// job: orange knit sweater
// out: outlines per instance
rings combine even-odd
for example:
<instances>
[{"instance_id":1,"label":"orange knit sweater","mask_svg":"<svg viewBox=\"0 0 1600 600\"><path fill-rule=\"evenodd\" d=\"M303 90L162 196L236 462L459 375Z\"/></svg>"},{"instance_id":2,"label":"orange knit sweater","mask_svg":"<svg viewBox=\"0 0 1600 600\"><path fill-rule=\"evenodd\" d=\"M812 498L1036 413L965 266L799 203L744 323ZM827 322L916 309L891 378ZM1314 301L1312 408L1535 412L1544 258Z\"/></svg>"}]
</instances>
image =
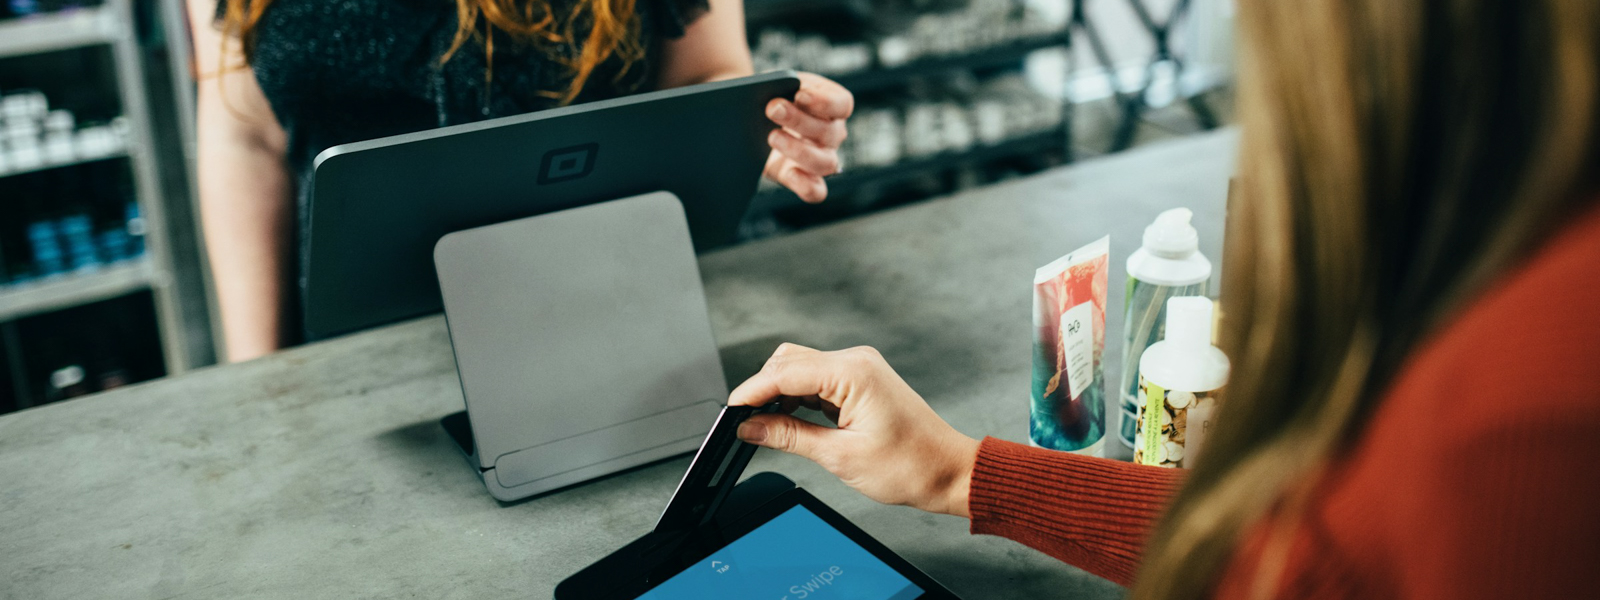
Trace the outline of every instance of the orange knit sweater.
<instances>
[{"instance_id":1,"label":"orange knit sweater","mask_svg":"<svg viewBox=\"0 0 1600 600\"><path fill-rule=\"evenodd\" d=\"M1600 590L1600 434L1600 207L1595 207L1514 272L1504 277L1411 356L1358 440L1319 483L1317 494L1295 534L1276 597L1445 598L1596 598ZM1146 536L1182 480L1182 472L1038 449L990 438L980 445L969 498L973 533L1002 535L1126 586L1135 575ZM1217 597L1247 597L1265 540L1264 524L1252 528L1212 588Z\"/></svg>"}]
</instances>

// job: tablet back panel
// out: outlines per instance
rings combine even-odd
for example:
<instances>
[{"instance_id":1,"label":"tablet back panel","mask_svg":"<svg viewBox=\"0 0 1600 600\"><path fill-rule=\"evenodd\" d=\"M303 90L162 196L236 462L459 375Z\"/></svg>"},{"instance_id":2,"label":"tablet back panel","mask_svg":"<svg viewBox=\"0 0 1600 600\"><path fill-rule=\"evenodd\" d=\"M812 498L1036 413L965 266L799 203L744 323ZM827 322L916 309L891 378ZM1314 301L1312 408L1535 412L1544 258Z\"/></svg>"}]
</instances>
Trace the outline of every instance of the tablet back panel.
<instances>
[{"instance_id":1,"label":"tablet back panel","mask_svg":"<svg viewBox=\"0 0 1600 600\"><path fill-rule=\"evenodd\" d=\"M763 115L766 103L776 97L792 97L799 84L793 72L784 71L651 93L334 147L317 156L313 181L304 288L305 328L311 338L327 337L438 311L442 305L429 257L436 240L451 232L659 190L673 191L683 202L697 251L733 242L769 152L765 137L775 126Z\"/></svg>"},{"instance_id":2,"label":"tablet back panel","mask_svg":"<svg viewBox=\"0 0 1600 600\"><path fill-rule=\"evenodd\" d=\"M448 234L438 242L434 257L481 470L486 468L485 482L502 500L523 497L696 448L729 394L712 332L698 267L683 209L672 193L656 193Z\"/></svg>"}]
</instances>

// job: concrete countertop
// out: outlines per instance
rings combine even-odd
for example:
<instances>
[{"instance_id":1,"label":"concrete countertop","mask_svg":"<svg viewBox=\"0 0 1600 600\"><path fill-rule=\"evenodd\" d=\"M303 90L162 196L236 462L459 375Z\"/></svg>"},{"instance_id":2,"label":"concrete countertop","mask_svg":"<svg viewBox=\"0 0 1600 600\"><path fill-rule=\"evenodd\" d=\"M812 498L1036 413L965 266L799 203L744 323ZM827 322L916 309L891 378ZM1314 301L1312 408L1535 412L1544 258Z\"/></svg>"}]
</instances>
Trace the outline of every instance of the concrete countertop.
<instances>
[{"instance_id":1,"label":"concrete countertop","mask_svg":"<svg viewBox=\"0 0 1600 600\"><path fill-rule=\"evenodd\" d=\"M428 317L239 364L215 368L0 417L0 598L544 598L558 581L650 529L689 461L679 458L507 506L492 500L436 422L463 405L442 317ZM875 345L939 413L968 435L1026 441L1030 361L1031 280L1034 269L1106 233L1112 234L1111 325L1120 332L1124 265L1146 223L1166 207L1194 208L1205 254L1217 260L1227 178L1231 174L1237 136L1224 132L1161 144L934 201L706 255L701 262L726 373L734 384L756 370L781 340L830 349L863 344ZM874 504L804 460L762 450L747 473L771 470L788 476L965 598L1114 598L1123 589L1007 540L968 534L965 520ZM1114 364L1118 343L1112 334L1105 354Z\"/></svg>"}]
</instances>

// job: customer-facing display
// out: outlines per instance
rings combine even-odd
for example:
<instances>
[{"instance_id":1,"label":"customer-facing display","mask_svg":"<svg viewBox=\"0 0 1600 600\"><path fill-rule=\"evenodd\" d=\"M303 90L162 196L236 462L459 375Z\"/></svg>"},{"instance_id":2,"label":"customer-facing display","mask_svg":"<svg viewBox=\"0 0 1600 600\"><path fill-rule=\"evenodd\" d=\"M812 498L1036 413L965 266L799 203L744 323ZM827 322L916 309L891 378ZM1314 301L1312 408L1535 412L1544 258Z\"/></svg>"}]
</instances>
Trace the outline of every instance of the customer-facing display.
<instances>
[{"instance_id":1,"label":"customer-facing display","mask_svg":"<svg viewBox=\"0 0 1600 600\"><path fill-rule=\"evenodd\" d=\"M555 600L674 600L694 598L743 598L788 600L956 600L952 593L815 497L777 473L759 473L735 485L757 448L736 438L737 425L754 414L776 410L776 403L762 407L726 406L718 416L654 530L619 549L563 581L555 590Z\"/></svg>"},{"instance_id":2,"label":"customer-facing display","mask_svg":"<svg viewBox=\"0 0 1600 600\"><path fill-rule=\"evenodd\" d=\"M638 600L685 600L707 598L769 598L775 600L907 600L923 597L924 590L803 506L795 506L641 596Z\"/></svg>"}]
</instances>

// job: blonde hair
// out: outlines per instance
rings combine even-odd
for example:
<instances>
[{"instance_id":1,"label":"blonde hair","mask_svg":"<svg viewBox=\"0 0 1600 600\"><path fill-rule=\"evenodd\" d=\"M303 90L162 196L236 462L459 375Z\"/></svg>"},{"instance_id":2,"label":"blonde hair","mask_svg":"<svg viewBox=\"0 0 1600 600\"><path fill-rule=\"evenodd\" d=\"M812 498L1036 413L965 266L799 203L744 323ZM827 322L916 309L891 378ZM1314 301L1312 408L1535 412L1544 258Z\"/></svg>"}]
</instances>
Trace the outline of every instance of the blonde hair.
<instances>
[{"instance_id":1,"label":"blonde hair","mask_svg":"<svg viewBox=\"0 0 1600 600\"><path fill-rule=\"evenodd\" d=\"M1249 529L1268 514L1266 549L1253 576L1255 596L1266 597L1278 590L1290 537L1319 473L1361 433L1384 389L1407 354L1479 289L1544 240L1565 217L1594 202L1600 87L1600 2L1582 0L1239 0L1241 158L1224 259L1222 346L1234 361L1234 373L1206 453L1151 538L1132 598L1198 598L1208 593Z\"/></svg>"}]
</instances>

